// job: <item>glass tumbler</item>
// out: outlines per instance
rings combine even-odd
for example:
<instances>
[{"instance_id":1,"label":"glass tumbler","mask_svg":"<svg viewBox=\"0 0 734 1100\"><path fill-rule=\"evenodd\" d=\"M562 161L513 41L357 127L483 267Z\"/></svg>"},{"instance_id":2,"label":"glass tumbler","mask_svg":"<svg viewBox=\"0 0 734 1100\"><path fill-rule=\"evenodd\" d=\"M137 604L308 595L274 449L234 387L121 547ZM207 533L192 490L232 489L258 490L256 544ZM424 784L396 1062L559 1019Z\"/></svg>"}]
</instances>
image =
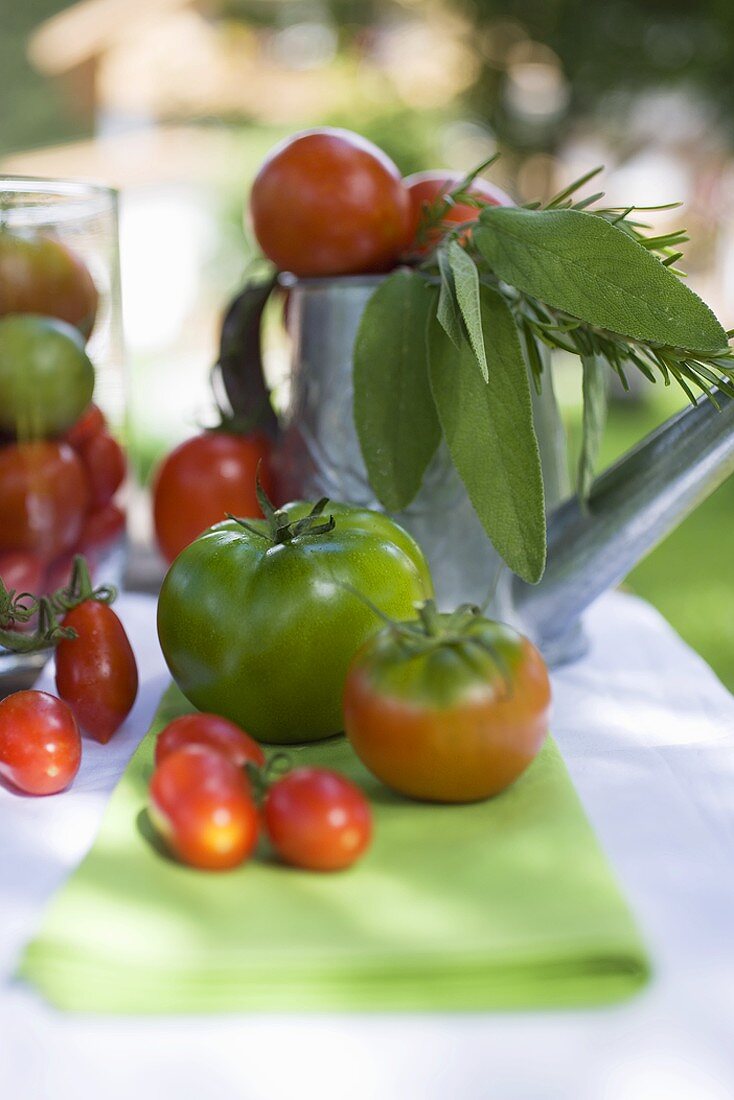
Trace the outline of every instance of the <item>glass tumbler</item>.
<instances>
[{"instance_id":1,"label":"glass tumbler","mask_svg":"<svg viewBox=\"0 0 734 1100\"><path fill-rule=\"evenodd\" d=\"M1 627L8 627L7 593L51 594L69 583L74 555L84 554L95 583L119 583L124 565L125 537L125 387L121 314L117 194L112 189L80 182L19 177L0 179L0 580L0 602L7 605ZM0 645L0 696L31 684L51 651L19 652L16 636L31 638L37 626L33 618L25 622L11 613L6 645Z\"/></svg>"}]
</instances>

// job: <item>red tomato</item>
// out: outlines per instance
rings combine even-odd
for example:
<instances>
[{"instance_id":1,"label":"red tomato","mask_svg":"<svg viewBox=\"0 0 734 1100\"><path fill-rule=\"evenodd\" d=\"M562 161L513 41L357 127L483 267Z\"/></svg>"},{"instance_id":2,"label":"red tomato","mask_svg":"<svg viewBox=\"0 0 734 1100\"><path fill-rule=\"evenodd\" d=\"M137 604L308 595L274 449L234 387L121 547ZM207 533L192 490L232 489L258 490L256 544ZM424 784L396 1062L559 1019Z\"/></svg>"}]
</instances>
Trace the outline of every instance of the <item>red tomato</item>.
<instances>
[{"instance_id":1,"label":"red tomato","mask_svg":"<svg viewBox=\"0 0 734 1100\"><path fill-rule=\"evenodd\" d=\"M85 554L98 552L105 549L122 536L125 529L126 519L125 514L115 503L109 503L90 513L85 520L78 541L78 552Z\"/></svg>"},{"instance_id":2,"label":"red tomato","mask_svg":"<svg viewBox=\"0 0 734 1100\"><path fill-rule=\"evenodd\" d=\"M0 234L0 315L26 313L55 317L75 326L88 338L93 326L98 304L98 293L93 280L83 261L61 242L47 235L21 236L3 230Z\"/></svg>"},{"instance_id":3,"label":"red tomato","mask_svg":"<svg viewBox=\"0 0 734 1100\"><path fill-rule=\"evenodd\" d=\"M372 817L369 803L360 789L345 777L336 772L320 768L298 767L270 786L264 806L264 823L271 843L283 860L301 868L324 871L343 869L354 863L368 847L372 832Z\"/></svg>"},{"instance_id":4,"label":"red tomato","mask_svg":"<svg viewBox=\"0 0 734 1100\"><path fill-rule=\"evenodd\" d=\"M256 517L261 515L255 491L257 470L261 461L260 476L265 491L271 496L272 486L268 464L271 448L269 440L261 434L243 436L217 431L208 431L183 442L166 457L158 471L153 488L155 530L160 551L169 563L203 531L226 518L227 512L240 517Z\"/></svg>"},{"instance_id":5,"label":"red tomato","mask_svg":"<svg viewBox=\"0 0 734 1100\"><path fill-rule=\"evenodd\" d=\"M377 146L347 130L325 128L298 133L273 148L255 177L250 197L250 211L255 235L265 255L281 270L301 276L328 276L386 271L394 266L412 235L411 207L396 166Z\"/></svg>"},{"instance_id":6,"label":"red tomato","mask_svg":"<svg viewBox=\"0 0 734 1100\"><path fill-rule=\"evenodd\" d=\"M0 701L0 775L21 791L36 795L54 794L66 788L77 774L81 760L81 738L72 711L61 701L48 693L32 690L15 692Z\"/></svg>"},{"instance_id":7,"label":"red tomato","mask_svg":"<svg viewBox=\"0 0 734 1100\"><path fill-rule=\"evenodd\" d=\"M546 666L538 650L526 639L507 626L486 619L468 610L461 626L451 616L435 614L433 630L422 636L419 621L404 625L403 637L392 627L384 629L366 643L353 660L346 680L344 700L345 730L358 756L371 772L392 789L413 798L443 802L471 802L500 793L525 770L538 753L547 735L550 701L550 686ZM405 632L410 634L410 645L405 645Z\"/></svg>"},{"instance_id":8,"label":"red tomato","mask_svg":"<svg viewBox=\"0 0 734 1100\"><path fill-rule=\"evenodd\" d=\"M265 754L259 744L232 722L217 715L204 713L182 715L170 722L158 735L155 751L155 761L157 766L172 753L189 745L198 745L221 753L237 766L242 768L247 762L263 768L266 761Z\"/></svg>"},{"instance_id":9,"label":"red tomato","mask_svg":"<svg viewBox=\"0 0 734 1100\"><path fill-rule=\"evenodd\" d=\"M83 440L78 446L78 453L84 464L91 487L92 495L92 507L98 509L109 503L124 479L126 471L125 454L119 443L106 431L100 431Z\"/></svg>"},{"instance_id":10,"label":"red tomato","mask_svg":"<svg viewBox=\"0 0 734 1100\"><path fill-rule=\"evenodd\" d=\"M153 825L175 855L183 862L202 869L219 870L235 867L249 857L257 842L259 819L244 772L219 752L192 745L172 753L157 767L151 780L149 812Z\"/></svg>"},{"instance_id":11,"label":"red tomato","mask_svg":"<svg viewBox=\"0 0 734 1100\"><path fill-rule=\"evenodd\" d=\"M7 551L0 554L0 578L7 589L20 593L39 594L42 590L44 567L42 560L36 555L28 551Z\"/></svg>"},{"instance_id":12,"label":"red tomato","mask_svg":"<svg viewBox=\"0 0 734 1100\"><path fill-rule=\"evenodd\" d=\"M417 230L426 206L430 206L438 199L460 183L465 174L446 170L433 170L416 173L407 177L403 181L409 195L414 226ZM447 229L463 223L478 220L480 209L467 204L458 203L447 210L442 219L443 229L438 226L429 231L421 243L414 240L408 250L412 255L422 256L436 245ZM470 187L468 192L489 205L500 206L514 205L511 198L497 186L477 176Z\"/></svg>"},{"instance_id":13,"label":"red tomato","mask_svg":"<svg viewBox=\"0 0 734 1100\"><path fill-rule=\"evenodd\" d=\"M56 648L56 686L60 696L70 706L83 730L100 743L107 743L126 718L132 708L138 689L138 675L135 657L123 626L112 607L90 598L64 615L63 625L74 629L78 637L61 641Z\"/></svg>"},{"instance_id":14,"label":"red tomato","mask_svg":"<svg viewBox=\"0 0 734 1100\"><path fill-rule=\"evenodd\" d=\"M63 442L36 442L25 444L11 444L0 448L0 550L25 550L34 552L48 562L76 544L89 505L90 491L88 480L82 463L73 449Z\"/></svg>"},{"instance_id":15,"label":"red tomato","mask_svg":"<svg viewBox=\"0 0 734 1100\"><path fill-rule=\"evenodd\" d=\"M76 423L64 434L64 439L76 450L93 436L98 434L106 429L106 420L100 408L92 402Z\"/></svg>"}]
</instances>

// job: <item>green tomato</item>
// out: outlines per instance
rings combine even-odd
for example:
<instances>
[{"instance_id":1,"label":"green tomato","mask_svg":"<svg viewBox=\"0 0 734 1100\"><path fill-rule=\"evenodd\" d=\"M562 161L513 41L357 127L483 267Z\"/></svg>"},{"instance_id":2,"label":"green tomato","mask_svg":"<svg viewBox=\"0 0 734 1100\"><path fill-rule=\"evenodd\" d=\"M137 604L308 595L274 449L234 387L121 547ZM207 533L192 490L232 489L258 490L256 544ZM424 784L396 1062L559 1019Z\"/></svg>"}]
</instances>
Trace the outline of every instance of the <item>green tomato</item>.
<instances>
[{"instance_id":1,"label":"green tomato","mask_svg":"<svg viewBox=\"0 0 734 1100\"><path fill-rule=\"evenodd\" d=\"M79 331L71 325L53 318L29 314L14 314L0 319L0 429L27 439L39 439L63 433L75 423L90 403L94 388L94 368L84 349L84 341Z\"/></svg>"},{"instance_id":2,"label":"green tomato","mask_svg":"<svg viewBox=\"0 0 734 1100\"><path fill-rule=\"evenodd\" d=\"M309 742L333 735L343 730L342 696L347 669L355 652L384 625L375 609L396 620L415 617L417 604L433 593L427 563L414 540L387 516L365 509L330 502L323 515L315 508L303 503L291 503L265 520L222 522L203 534L177 557L164 580L158 606L158 631L163 653L176 684L197 708L229 718L258 739L275 743Z\"/></svg>"}]
</instances>

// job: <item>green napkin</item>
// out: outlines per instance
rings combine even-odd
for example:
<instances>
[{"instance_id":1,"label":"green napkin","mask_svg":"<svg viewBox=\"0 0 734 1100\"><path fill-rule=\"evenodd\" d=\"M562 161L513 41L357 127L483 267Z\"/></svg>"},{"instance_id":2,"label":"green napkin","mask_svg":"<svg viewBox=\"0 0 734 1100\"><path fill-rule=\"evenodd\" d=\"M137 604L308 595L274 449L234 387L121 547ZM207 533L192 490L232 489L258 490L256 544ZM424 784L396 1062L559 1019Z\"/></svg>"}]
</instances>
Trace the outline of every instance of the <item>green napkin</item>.
<instances>
[{"instance_id":1,"label":"green napkin","mask_svg":"<svg viewBox=\"0 0 734 1100\"><path fill-rule=\"evenodd\" d=\"M51 903L40 932L23 959L20 972L60 1008L97 1012L160 1013L254 1010L477 1010L601 1004L629 995L644 982L649 968L637 931L576 796L556 746L551 739L527 773L509 791L487 802L462 807L414 803L391 794L364 770L343 738L293 749L294 762L326 765L354 777L372 800L376 824L373 845L364 859L349 871L330 874L309 873L282 866L266 854L232 872L206 873L188 869L161 854L152 839L144 808L156 734L172 717L191 709L175 687L165 694L152 725L113 795L93 850Z\"/></svg>"}]
</instances>

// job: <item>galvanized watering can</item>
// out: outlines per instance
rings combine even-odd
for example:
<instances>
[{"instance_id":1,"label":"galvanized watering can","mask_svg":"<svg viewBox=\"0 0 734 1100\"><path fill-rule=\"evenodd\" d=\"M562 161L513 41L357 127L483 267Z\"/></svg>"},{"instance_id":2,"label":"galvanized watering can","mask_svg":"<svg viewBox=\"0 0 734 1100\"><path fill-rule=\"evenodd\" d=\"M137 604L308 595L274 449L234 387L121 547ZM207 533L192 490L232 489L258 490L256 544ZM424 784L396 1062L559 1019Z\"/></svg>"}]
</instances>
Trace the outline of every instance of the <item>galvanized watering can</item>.
<instances>
[{"instance_id":1,"label":"galvanized watering can","mask_svg":"<svg viewBox=\"0 0 734 1100\"><path fill-rule=\"evenodd\" d=\"M584 649L580 615L604 591L620 582L628 571L734 471L734 401L720 393L721 412L705 399L674 417L595 481L587 509L570 495L564 434L548 371L541 396L533 395L535 424L541 455L549 514L548 565L540 585L530 586L510 573L487 538L442 443L428 470L421 489L411 505L395 517L420 543L432 568L439 605L449 608L467 600L481 605L492 592L488 613L513 624L535 640L551 665L577 658ZM362 312L380 277L348 277L294 282L290 290L288 326L293 343L291 394L280 452L281 489L286 499L328 497L380 508L367 478L353 421L352 350Z\"/></svg>"}]
</instances>

